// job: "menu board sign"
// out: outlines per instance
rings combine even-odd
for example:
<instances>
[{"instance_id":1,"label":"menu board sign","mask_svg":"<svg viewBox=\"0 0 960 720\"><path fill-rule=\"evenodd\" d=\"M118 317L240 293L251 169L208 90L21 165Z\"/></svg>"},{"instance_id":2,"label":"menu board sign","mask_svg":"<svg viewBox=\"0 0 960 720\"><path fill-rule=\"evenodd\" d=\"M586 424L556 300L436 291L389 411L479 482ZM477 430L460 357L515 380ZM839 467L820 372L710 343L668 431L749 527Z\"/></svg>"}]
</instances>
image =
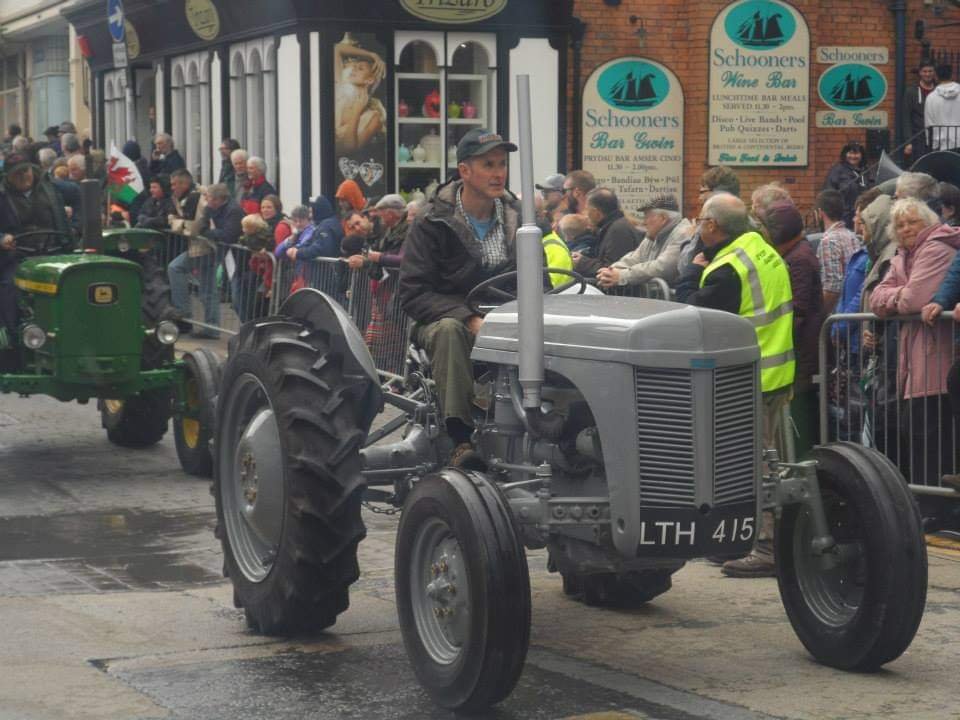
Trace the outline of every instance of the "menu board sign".
<instances>
[{"instance_id":1,"label":"menu board sign","mask_svg":"<svg viewBox=\"0 0 960 720\"><path fill-rule=\"evenodd\" d=\"M808 29L802 14L781 0L740 0L726 7L716 18L712 27L709 55L710 85L708 110L709 142L708 162L712 165L786 167L807 165L808 151L810 46Z\"/></svg>"}]
</instances>

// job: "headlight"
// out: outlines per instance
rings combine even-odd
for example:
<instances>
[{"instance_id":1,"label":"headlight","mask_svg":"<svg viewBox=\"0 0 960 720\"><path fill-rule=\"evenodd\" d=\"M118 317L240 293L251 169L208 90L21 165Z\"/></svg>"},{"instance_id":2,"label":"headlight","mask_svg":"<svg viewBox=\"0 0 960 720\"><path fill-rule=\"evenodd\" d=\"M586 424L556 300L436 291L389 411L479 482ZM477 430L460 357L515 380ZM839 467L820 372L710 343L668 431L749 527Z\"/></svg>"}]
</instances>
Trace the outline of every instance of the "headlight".
<instances>
[{"instance_id":1,"label":"headlight","mask_svg":"<svg viewBox=\"0 0 960 720\"><path fill-rule=\"evenodd\" d=\"M42 347L45 343L47 339L47 333L40 327L33 324L26 325L22 332L22 339L25 346L32 350L36 350Z\"/></svg>"},{"instance_id":2,"label":"headlight","mask_svg":"<svg viewBox=\"0 0 960 720\"><path fill-rule=\"evenodd\" d=\"M117 244L117 248L120 253L127 253L130 249L130 243L125 240L119 240Z\"/></svg>"},{"instance_id":3,"label":"headlight","mask_svg":"<svg viewBox=\"0 0 960 720\"><path fill-rule=\"evenodd\" d=\"M171 345L175 344L179 337L179 330L176 324L170 321L163 321L157 325L155 332L157 338L160 343L166 345Z\"/></svg>"}]
</instances>

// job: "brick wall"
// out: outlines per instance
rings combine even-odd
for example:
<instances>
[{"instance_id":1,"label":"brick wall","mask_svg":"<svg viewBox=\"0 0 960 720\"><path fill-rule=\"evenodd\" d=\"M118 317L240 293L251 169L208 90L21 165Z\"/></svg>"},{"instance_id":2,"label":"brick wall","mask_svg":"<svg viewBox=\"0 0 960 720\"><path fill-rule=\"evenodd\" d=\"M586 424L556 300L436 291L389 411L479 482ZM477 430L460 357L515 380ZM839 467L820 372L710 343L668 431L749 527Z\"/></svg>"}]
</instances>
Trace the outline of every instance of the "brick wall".
<instances>
[{"instance_id":1,"label":"brick wall","mask_svg":"<svg viewBox=\"0 0 960 720\"><path fill-rule=\"evenodd\" d=\"M656 4L643 0L623 0L618 7L610 7L600 0L575 0L574 14L587 24L583 46L581 88L568 87L568 93L579 92L594 68L618 56L636 55L653 59L669 67L679 77L685 96L684 207L688 216L696 210L698 182L707 165L708 61L710 29L717 14L730 3L726 0L701 0L695 4L684 0L660 0ZM804 213L809 210L831 166L837 161L840 149L847 139L866 140L864 129L828 129L816 127L816 111L829 109L817 95L817 80L829 66L814 62L814 51L817 46L884 46L889 49L890 63L876 67L887 77L888 94L878 109L889 113L891 143L894 139L895 107L895 24L888 0L797 0L791 4L804 16L809 27L811 52L809 132L809 166L794 168L737 168L745 198L759 184L772 181L784 182ZM960 10L950 6L938 18L924 0L907 0L907 82L915 79L913 70L921 55L921 43L914 38L914 21L924 19L927 25L927 38L936 47L954 47L960 28L936 29L935 25L960 20ZM573 157L572 132L568 136L569 168L577 167L580 159ZM647 33L645 47L640 47L636 33L641 19ZM571 104L569 127L579 126L580 118L573 117ZM630 16L640 18L631 25Z\"/></svg>"}]
</instances>

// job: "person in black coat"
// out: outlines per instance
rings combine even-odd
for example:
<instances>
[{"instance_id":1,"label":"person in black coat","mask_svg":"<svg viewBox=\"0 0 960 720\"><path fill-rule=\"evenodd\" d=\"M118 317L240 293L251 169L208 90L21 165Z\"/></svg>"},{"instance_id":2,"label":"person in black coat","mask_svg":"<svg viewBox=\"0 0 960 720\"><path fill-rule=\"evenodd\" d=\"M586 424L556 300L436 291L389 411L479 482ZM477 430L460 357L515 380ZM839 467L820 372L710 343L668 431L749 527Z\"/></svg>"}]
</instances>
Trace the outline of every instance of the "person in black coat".
<instances>
[{"instance_id":1,"label":"person in black coat","mask_svg":"<svg viewBox=\"0 0 960 720\"><path fill-rule=\"evenodd\" d=\"M866 167L866 155L864 147L859 142L851 141L845 144L840 153L839 161L830 170L823 187L824 190L830 189L838 191L842 195L844 208L842 219L849 229L853 229L853 221L856 199L865 190L873 185L873 180L868 174Z\"/></svg>"},{"instance_id":2,"label":"person in black coat","mask_svg":"<svg viewBox=\"0 0 960 720\"><path fill-rule=\"evenodd\" d=\"M575 271L587 277L594 277L601 268L610 266L625 255L633 251L639 245L640 235L623 213L617 197L614 191L608 188L597 188L587 195L587 215L596 232L595 257L590 257L578 252L572 254Z\"/></svg>"},{"instance_id":3,"label":"person in black coat","mask_svg":"<svg viewBox=\"0 0 960 720\"><path fill-rule=\"evenodd\" d=\"M934 62L926 60L921 62L918 68L918 82L907 87L902 97L901 108L902 117L905 118L905 128L908 134L908 139L913 138L912 142L904 147L904 158L914 162L928 152L929 148L925 131L924 110L927 97L935 88L937 84L937 80Z\"/></svg>"},{"instance_id":4,"label":"person in black coat","mask_svg":"<svg viewBox=\"0 0 960 720\"><path fill-rule=\"evenodd\" d=\"M176 213L176 209L170 195L169 180L163 176L151 178L148 188L149 196L140 208L135 227L162 230L169 228L168 217Z\"/></svg>"},{"instance_id":5,"label":"person in black coat","mask_svg":"<svg viewBox=\"0 0 960 720\"><path fill-rule=\"evenodd\" d=\"M164 175L168 176L175 171L187 167L182 157L174 147L173 139L169 134L159 133L155 138L155 147L149 167L150 176Z\"/></svg>"}]
</instances>

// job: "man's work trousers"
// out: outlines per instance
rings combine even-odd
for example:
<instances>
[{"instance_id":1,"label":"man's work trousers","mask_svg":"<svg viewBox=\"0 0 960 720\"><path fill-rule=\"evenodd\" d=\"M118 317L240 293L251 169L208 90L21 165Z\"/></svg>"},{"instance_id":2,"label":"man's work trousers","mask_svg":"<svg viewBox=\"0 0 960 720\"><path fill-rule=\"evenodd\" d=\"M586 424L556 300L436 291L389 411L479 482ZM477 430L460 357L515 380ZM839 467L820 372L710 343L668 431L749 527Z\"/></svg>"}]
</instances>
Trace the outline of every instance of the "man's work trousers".
<instances>
[{"instance_id":1,"label":"man's work trousers","mask_svg":"<svg viewBox=\"0 0 960 720\"><path fill-rule=\"evenodd\" d=\"M438 394L442 419L455 418L472 427L471 401L473 393L473 376L470 354L475 338L463 322L452 318L445 318L426 325L417 324L414 328L414 341L425 349L432 362L432 374Z\"/></svg>"}]
</instances>

